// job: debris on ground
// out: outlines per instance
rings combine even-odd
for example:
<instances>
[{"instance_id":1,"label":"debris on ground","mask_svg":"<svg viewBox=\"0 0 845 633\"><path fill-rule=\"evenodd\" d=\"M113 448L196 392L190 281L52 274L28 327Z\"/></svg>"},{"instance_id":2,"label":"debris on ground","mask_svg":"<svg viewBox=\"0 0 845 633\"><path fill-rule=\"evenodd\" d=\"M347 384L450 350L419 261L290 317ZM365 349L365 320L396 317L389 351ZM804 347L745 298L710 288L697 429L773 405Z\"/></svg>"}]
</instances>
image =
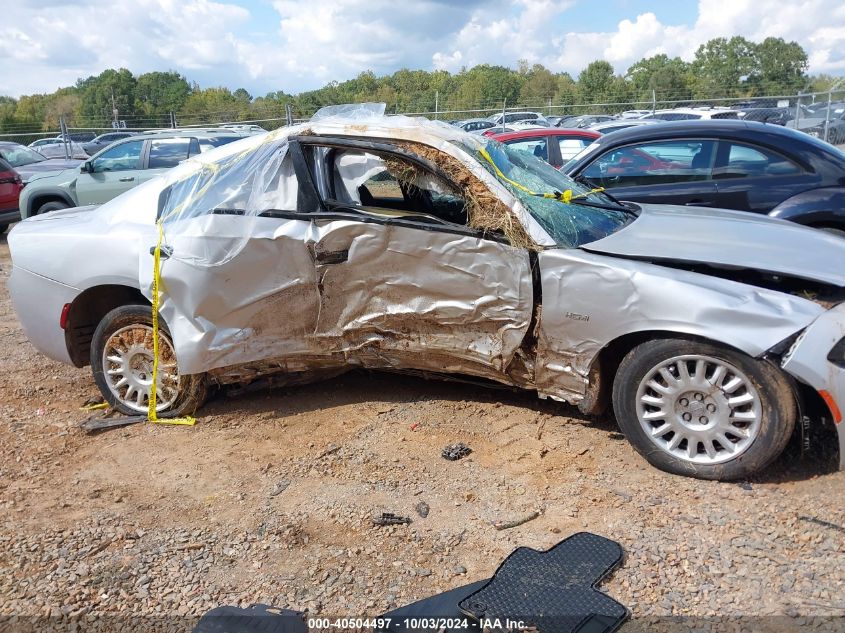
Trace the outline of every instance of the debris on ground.
<instances>
[{"instance_id":1,"label":"debris on ground","mask_svg":"<svg viewBox=\"0 0 845 633\"><path fill-rule=\"evenodd\" d=\"M317 459L322 459L320 458L326 457L335 453L339 451L341 447L338 445L330 443L317 457Z\"/></svg>"},{"instance_id":2,"label":"debris on ground","mask_svg":"<svg viewBox=\"0 0 845 633\"><path fill-rule=\"evenodd\" d=\"M415 505L415 509L421 518L427 518L430 510L429 505L425 501L421 501Z\"/></svg>"},{"instance_id":3,"label":"debris on ground","mask_svg":"<svg viewBox=\"0 0 845 633\"><path fill-rule=\"evenodd\" d=\"M451 444L446 446L441 453L442 457L451 461L455 461L467 456L472 453L472 449L463 443L457 443L455 444Z\"/></svg>"},{"instance_id":4,"label":"debris on ground","mask_svg":"<svg viewBox=\"0 0 845 633\"><path fill-rule=\"evenodd\" d=\"M94 417L86 419L79 424L80 428L86 431L90 432L131 425L141 423L147 420L146 416L137 416L107 417Z\"/></svg>"},{"instance_id":5,"label":"debris on ground","mask_svg":"<svg viewBox=\"0 0 845 633\"><path fill-rule=\"evenodd\" d=\"M806 516L799 516L800 520L815 524L824 527L836 530L845 533L845 527L837 524L814 517Z\"/></svg>"},{"instance_id":6,"label":"debris on ground","mask_svg":"<svg viewBox=\"0 0 845 633\"><path fill-rule=\"evenodd\" d=\"M291 482L288 480L282 480L277 482L274 487L269 496L274 497L278 495L289 487Z\"/></svg>"},{"instance_id":7,"label":"debris on ground","mask_svg":"<svg viewBox=\"0 0 845 633\"><path fill-rule=\"evenodd\" d=\"M380 526L403 525L413 523L410 518L397 515L393 513L382 513L381 515L374 517L372 521L375 526Z\"/></svg>"},{"instance_id":8,"label":"debris on ground","mask_svg":"<svg viewBox=\"0 0 845 633\"><path fill-rule=\"evenodd\" d=\"M493 527L498 530L503 530L513 528L522 525L539 517L541 513L538 511L534 511L524 516L510 521L498 521L493 523Z\"/></svg>"}]
</instances>

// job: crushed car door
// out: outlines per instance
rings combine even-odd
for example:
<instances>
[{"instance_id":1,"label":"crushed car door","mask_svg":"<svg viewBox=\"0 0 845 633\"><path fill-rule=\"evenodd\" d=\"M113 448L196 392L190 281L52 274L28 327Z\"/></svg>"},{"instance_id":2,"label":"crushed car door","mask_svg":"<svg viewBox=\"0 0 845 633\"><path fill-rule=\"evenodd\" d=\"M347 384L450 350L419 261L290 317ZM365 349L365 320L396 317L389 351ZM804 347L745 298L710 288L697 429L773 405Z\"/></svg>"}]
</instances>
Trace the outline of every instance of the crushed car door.
<instances>
[{"instance_id":1,"label":"crushed car door","mask_svg":"<svg viewBox=\"0 0 845 633\"><path fill-rule=\"evenodd\" d=\"M532 280L528 251L510 246L504 239L468 228L466 202L460 190L433 164L411 152L380 143L340 139L301 138L303 160L325 210L314 215L315 229L311 246L320 295L320 310L315 331L315 344L328 352L340 353L363 365L478 375L501 380L529 328L532 314Z\"/></svg>"},{"instance_id":2,"label":"crushed car door","mask_svg":"<svg viewBox=\"0 0 845 633\"><path fill-rule=\"evenodd\" d=\"M164 218L165 247L160 271L165 300L161 311L172 332L181 373L210 372L219 382L247 381L256 375L276 371L300 371L307 368L285 360L308 354L320 304L312 256L306 245L311 227L305 208L312 202L301 198L286 142L269 142L255 150L237 156L214 170L200 171L173 184L161 194L159 215ZM149 255L142 256L142 279L151 268Z\"/></svg>"}]
</instances>

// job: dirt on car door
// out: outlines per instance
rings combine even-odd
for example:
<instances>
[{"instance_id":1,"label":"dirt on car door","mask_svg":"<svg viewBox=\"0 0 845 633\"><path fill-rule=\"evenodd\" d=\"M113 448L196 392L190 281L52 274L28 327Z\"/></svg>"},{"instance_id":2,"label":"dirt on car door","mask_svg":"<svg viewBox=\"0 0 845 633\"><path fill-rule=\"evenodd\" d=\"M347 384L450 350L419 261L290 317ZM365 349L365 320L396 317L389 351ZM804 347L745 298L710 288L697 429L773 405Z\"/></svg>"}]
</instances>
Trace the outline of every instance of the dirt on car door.
<instances>
[{"instance_id":1,"label":"dirt on car door","mask_svg":"<svg viewBox=\"0 0 845 633\"><path fill-rule=\"evenodd\" d=\"M322 164L313 175L319 182L325 211L314 215L315 232L311 246L320 295L319 315L314 335L316 345L332 353L340 353L365 366L408 368L435 372L472 374L508 382L505 372L528 332L533 310L532 276L528 252L461 225L464 202L431 174L415 172L416 185L403 181L405 170L416 168L395 158L352 150L320 153L320 161L334 157L331 165Z\"/></svg>"}]
</instances>

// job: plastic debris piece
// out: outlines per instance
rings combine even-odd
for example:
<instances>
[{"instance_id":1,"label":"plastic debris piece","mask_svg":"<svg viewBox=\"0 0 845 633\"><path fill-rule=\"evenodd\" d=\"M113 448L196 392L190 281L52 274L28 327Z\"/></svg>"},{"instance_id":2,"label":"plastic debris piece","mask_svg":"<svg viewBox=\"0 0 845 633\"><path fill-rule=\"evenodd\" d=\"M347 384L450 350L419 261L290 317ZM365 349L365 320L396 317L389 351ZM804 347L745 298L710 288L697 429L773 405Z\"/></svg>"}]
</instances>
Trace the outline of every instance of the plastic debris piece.
<instances>
[{"instance_id":1,"label":"plastic debris piece","mask_svg":"<svg viewBox=\"0 0 845 633\"><path fill-rule=\"evenodd\" d=\"M443 458L451 461L455 461L467 456L472 453L472 449L463 443L457 443L455 444L450 444L444 448L441 454Z\"/></svg>"},{"instance_id":2,"label":"plastic debris piece","mask_svg":"<svg viewBox=\"0 0 845 633\"><path fill-rule=\"evenodd\" d=\"M404 525L412 523L410 518L397 515L393 513L383 513L380 515L373 518L373 524L377 526Z\"/></svg>"}]
</instances>

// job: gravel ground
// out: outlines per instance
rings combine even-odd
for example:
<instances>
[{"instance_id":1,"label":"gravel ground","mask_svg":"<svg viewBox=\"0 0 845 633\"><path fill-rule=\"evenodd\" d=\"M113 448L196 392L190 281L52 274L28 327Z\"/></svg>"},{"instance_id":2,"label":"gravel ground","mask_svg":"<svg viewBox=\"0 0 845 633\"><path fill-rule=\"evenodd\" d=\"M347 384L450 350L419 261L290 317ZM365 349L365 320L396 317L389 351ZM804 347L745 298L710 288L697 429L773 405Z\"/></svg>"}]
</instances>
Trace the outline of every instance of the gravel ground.
<instances>
[{"instance_id":1,"label":"gravel ground","mask_svg":"<svg viewBox=\"0 0 845 633\"><path fill-rule=\"evenodd\" d=\"M5 630L40 630L110 622L123 629L189 630L194 618L216 605L262 602L332 617L361 617L488 576L517 545L544 549L576 531L589 530L621 542L627 558L603 589L630 608L636 619L622 630L655 629L670 616L693 618L700 630L795 630L845 630L845 564L845 472L835 472L818 455L786 457L753 481L729 484L673 477L655 470L632 451L611 420L587 420L570 409L526 395L390 375L355 373L315 385L215 398L201 412L196 427L139 425L92 435L78 429L83 401L98 394L89 373L45 360L27 343L12 311L4 284L10 270L5 240L0 245L0 426L0 617L18 616ZM453 463L439 456L444 445L464 441L473 454ZM412 518L410 525L374 527L372 517L386 511ZM536 512L540 516L518 527L497 531L494 522L517 520ZM430 508L425 519L415 509L422 501Z\"/></svg>"}]
</instances>

